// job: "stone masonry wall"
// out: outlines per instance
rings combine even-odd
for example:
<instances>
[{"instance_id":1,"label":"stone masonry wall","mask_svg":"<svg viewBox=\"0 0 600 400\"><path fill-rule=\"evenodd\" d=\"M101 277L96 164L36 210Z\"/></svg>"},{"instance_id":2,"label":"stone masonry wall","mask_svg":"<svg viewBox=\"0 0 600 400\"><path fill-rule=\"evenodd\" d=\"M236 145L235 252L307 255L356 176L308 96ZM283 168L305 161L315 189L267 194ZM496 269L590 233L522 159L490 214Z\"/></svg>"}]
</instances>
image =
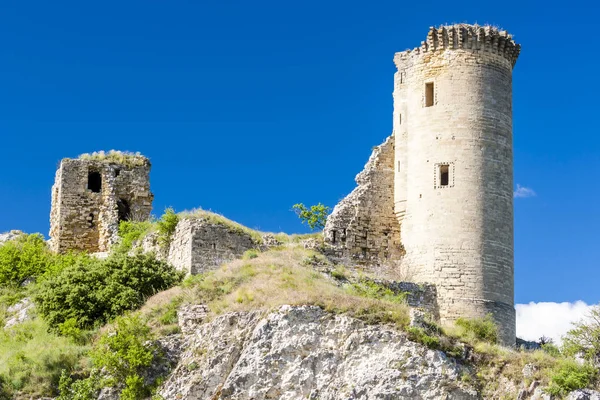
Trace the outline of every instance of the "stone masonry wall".
<instances>
[{"instance_id":1,"label":"stone masonry wall","mask_svg":"<svg viewBox=\"0 0 600 400\"><path fill-rule=\"evenodd\" d=\"M147 219L151 212L153 196L149 186L149 178L150 162L145 158L137 156L137 165L126 165L110 161L79 159L63 159L57 172L52 192L52 205L50 217L50 246L53 251L61 253L72 250L94 252L107 252L118 239L118 227L120 219ZM90 190L90 172L99 174L99 191Z\"/></svg>"},{"instance_id":2,"label":"stone masonry wall","mask_svg":"<svg viewBox=\"0 0 600 400\"><path fill-rule=\"evenodd\" d=\"M398 70L395 76L394 101L394 134L396 138L396 166L395 193L396 213L401 221L401 240L407 252L402 262L413 270L417 281L436 283L442 323L461 317L481 317L491 312L499 326L503 341L514 345L515 331L513 251L512 70L520 49L508 34L489 27L456 25L432 29L420 48L395 54L394 60ZM442 183L442 167L448 170L448 183Z\"/></svg>"},{"instance_id":3,"label":"stone masonry wall","mask_svg":"<svg viewBox=\"0 0 600 400\"><path fill-rule=\"evenodd\" d=\"M190 274L198 274L218 267L224 263L240 258L247 250L259 247L249 235L222 223L214 222L207 218L200 217L182 218L178 224L170 246L168 261L178 269Z\"/></svg>"},{"instance_id":4,"label":"stone masonry wall","mask_svg":"<svg viewBox=\"0 0 600 400\"><path fill-rule=\"evenodd\" d=\"M381 146L375 147L372 154L363 171L356 176L357 187L335 207L332 213L328 218L324 231L325 242L336 257L342 259L347 259L350 264L357 263L373 269L392 269L399 264L403 251L400 241L400 226L394 212L393 186L394 182L394 138L390 135Z\"/></svg>"}]
</instances>

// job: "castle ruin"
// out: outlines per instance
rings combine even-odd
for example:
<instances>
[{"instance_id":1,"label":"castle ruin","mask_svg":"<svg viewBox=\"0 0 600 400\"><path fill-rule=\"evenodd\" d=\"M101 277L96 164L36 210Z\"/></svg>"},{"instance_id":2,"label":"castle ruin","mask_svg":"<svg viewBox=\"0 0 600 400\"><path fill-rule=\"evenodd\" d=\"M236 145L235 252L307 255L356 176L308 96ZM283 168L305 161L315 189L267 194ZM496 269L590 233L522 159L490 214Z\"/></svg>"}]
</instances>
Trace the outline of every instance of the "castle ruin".
<instances>
[{"instance_id":1,"label":"castle ruin","mask_svg":"<svg viewBox=\"0 0 600 400\"><path fill-rule=\"evenodd\" d=\"M437 287L440 318L443 324L461 317L482 317L491 312L498 325L503 343L514 344L515 338L513 227L512 78L512 72L521 48L507 32L488 26L459 24L430 29L426 39L420 47L395 54L393 133L382 145L376 147L364 171L357 176L358 187L334 208L325 228L325 239L338 257L377 271L394 270L409 271L415 281L434 283Z\"/></svg>"},{"instance_id":2,"label":"castle ruin","mask_svg":"<svg viewBox=\"0 0 600 400\"><path fill-rule=\"evenodd\" d=\"M149 175L151 165L147 158L137 154L111 152L85 155L77 159L66 158L62 160L56 173L55 182L52 188L52 202L50 220L50 248L56 252L62 253L72 250L94 252L107 252L118 239L119 222L123 220L145 220L149 217L152 207L153 194L150 192Z\"/></svg>"}]
</instances>

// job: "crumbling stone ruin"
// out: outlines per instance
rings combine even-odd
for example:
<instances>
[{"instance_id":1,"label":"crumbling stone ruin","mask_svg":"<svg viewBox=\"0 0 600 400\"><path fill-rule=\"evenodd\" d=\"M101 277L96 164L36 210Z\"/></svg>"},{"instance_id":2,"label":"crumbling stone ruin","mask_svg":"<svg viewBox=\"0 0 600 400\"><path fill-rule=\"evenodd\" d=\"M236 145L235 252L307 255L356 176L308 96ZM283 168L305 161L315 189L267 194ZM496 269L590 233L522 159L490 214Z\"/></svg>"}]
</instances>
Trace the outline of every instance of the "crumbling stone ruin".
<instances>
[{"instance_id":1,"label":"crumbling stone ruin","mask_svg":"<svg viewBox=\"0 0 600 400\"><path fill-rule=\"evenodd\" d=\"M197 217L185 217L178 223L170 245L168 260L174 267L189 274L199 274L217 268L223 264L241 257L245 251L261 246L250 234L241 229L236 229L235 225L220 222L208 216L199 216Z\"/></svg>"},{"instance_id":2,"label":"crumbling stone ruin","mask_svg":"<svg viewBox=\"0 0 600 400\"><path fill-rule=\"evenodd\" d=\"M137 154L110 152L82 156L77 159L64 158L60 163L52 190L52 203L50 219L50 247L53 251L62 253L71 250L94 252L107 252L118 239L118 227L120 221L133 219L144 220L149 217L152 207L153 194L150 192L149 175L151 164L147 158Z\"/></svg>"},{"instance_id":3,"label":"crumbling stone ruin","mask_svg":"<svg viewBox=\"0 0 600 400\"><path fill-rule=\"evenodd\" d=\"M325 239L333 251L332 255L339 260L349 259L349 263L356 263L368 266L377 266L381 268L398 267L403 251L400 239L400 224L393 212L394 206L393 186L394 182L394 137L390 136L383 144L374 148L373 152L363 171L357 175L356 180L358 186L334 208L332 214L328 217L324 233Z\"/></svg>"},{"instance_id":4,"label":"crumbling stone ruin","mask_svg":"<svg viewBox=\"0 0 600 400\"><path fill-rule=\"evenodd\" d=\"M325 228L325 241L339 256L380 267L385 265L410 270L416 282L436 283L441 323L449 322L460 316L471 318L492 313L505 343L515 344L513 228L512 76L512 72L521 48L507 32L488 26L459 24L430 29L426 40L417 48L395 54L393 134L375 150L364 170L357 178L358 187L334 209Z\"/></svg>"}]
</instances>

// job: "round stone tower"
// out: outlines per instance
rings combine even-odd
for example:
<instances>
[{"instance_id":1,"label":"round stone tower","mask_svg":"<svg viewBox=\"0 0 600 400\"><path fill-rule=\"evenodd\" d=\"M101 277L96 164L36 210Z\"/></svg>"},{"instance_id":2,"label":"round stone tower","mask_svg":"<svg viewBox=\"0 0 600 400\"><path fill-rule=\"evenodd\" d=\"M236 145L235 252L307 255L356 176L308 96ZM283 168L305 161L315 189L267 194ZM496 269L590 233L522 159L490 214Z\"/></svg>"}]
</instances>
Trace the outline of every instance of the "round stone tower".
<instances>
[{"instance_id":1,"label":"round stone tower","mask_svg":"<svg viewBox=\"0 0 600 400\"><path fill-rule=\"evenodd\" d=\"M417 281L436 283L438 290L438 305L442 324L460 317L482 317L491 312L500 329L501 339L505 344L514 344L515 334L513 235L512 73L520 48L508 33L492 27L460 24L430 29L427 39L419 48L397 53L394 60L398 70L395 76L394 103L395 167L394 201L396 214L401 224L401 237L406 253L403 263Z\"/></svg>"}]
</instances>

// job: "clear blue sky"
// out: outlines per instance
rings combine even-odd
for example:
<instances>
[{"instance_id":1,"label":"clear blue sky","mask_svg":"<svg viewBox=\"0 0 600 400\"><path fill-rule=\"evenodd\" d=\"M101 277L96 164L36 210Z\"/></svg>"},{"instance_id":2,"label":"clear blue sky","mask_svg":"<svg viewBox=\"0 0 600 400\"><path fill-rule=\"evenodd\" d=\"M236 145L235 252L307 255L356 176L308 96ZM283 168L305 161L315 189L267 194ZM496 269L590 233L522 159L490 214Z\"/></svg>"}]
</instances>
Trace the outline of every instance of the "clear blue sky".
<instances>
[{"instance_id":1,"label":"clear blue sky","mask_svg":"<svg viewBox=\"0 0 600 400\"><path fill-rule=\"evenodd\" d=\"M393 53L417 46L425 37L429 26L456 22L491 23L509 30L524 47L514 71L514 118L515 182L533 189L538 196L516 200L516 302L583 300L594 304L600 300L598 259L600 174L600 137L596 123L600 57L597 49L599 9L593 4L544 2L544 8L526 2L512 3L489 2L327 1L103 1L5 1L0 6L0 231L16 229L47 234L51 186L59 159L102 149L138 150L151 158L155 214L170 206L180 210L201 206L219 212L246 225L268 231L304 231L290 209L295 202L334 204L354 188L354 177L366 162L371 149L391 133Z\"/></svg>"}]
</instances>

